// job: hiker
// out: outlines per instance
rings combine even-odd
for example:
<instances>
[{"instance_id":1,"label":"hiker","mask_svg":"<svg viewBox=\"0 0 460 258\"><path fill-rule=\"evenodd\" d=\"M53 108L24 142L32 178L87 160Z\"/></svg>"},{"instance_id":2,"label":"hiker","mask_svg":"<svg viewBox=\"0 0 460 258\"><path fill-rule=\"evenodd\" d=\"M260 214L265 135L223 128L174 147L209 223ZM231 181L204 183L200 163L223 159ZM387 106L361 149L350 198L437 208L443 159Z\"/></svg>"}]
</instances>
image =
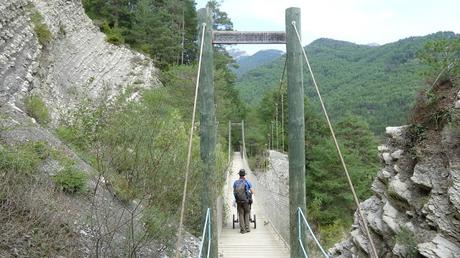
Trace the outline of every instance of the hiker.
<instances>
[{"instance_id":1,"label":"hiker","mask_svg":"<svg viewBox=\"0 0 460 258\"><path fill-rule=\"evenodd\" d=\"M245 178L246 173L244 169L242 169L238 172L239 176L239 180L236 180L233 185L233 191L235 199L237 206L238 216L240 228L240 233L244 234L250 232L250 215L252 200L252 195L254 194L254 190L251 183Z\"/></svg>"}]
</instances>

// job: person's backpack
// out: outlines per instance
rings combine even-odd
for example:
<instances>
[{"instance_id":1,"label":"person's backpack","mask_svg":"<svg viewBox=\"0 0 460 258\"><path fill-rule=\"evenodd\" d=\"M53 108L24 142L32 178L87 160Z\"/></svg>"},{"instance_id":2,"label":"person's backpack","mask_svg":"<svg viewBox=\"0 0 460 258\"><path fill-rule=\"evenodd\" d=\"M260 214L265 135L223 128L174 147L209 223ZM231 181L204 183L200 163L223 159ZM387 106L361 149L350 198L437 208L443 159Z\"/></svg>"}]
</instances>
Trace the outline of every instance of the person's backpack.
<instances>
[{"instance_id":1,"label":"person's backpack","mask_svg":"<svg viewBox=\"0 0 460 258\"><path fill-rule=\"evenodd\" d=\"M248 199L248 203L251 205L253 203L252 192L251 191L247 191Z\"/></svg>"},{"instance_id":2,"label":"person's backpack","mask_svg":"<svg viewBox=\"0 0 460 258\"><path fill-rule=\"evenodd\" d=\"M248 201L248 199L246 187L246 180L242 179L239 179L235 184L234 194L235 196L236 202L241 203L247 203Z\"/></svg>"}]
</instances>

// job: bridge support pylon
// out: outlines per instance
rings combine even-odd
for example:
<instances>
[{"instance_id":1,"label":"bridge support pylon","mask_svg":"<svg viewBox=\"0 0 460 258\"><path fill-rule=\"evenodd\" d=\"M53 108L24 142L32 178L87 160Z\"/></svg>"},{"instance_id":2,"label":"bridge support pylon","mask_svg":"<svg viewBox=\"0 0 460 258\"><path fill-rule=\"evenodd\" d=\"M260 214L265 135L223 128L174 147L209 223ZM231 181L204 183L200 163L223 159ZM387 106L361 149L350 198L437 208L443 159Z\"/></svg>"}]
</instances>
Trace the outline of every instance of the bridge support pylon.
<instances>
[{"instance_id":1,"label":"bridge support pylon","mask_svg":"<svg viewBox=\"0 0 460 258\"><path fill-rule=\"evenodd\" d=\"M216 171L216 122L214 96L214 70L213 47L212 37L213 27L212 11L208 8L198 10L198 16L200 24L206 24L202 57L202 68L200 74L201 79L199 86L200 120L200 156L203 163L203 189L201 198L202 200L202 215L206 214L206 209L211 208L211 234L212 238L211 245L210 258L218 257L217 223L217 190L215 185L213 185L214 180L217 176Z\"/></svg>"},{"instance_id":2,"label":"bridge support pylon","mask_svg":"<svg viewBox=\"0 0 460 258\"><path fill-rule=\"evenodd\" d=\"M306 215L305 209L306 205L305 174L305 131L304 108L303 68L302 65L302 47L297 37L293 24L294 21L300 32L301 20L301 9L292 7L287 9L285 14L286 30L287 73L288 91L288 105L289 119L288 123L289 159L289 192L290 226L290 257L294 258L303 257L299 241L306 241L303 239L299 239L299 230L297 220L297 211L299 206ZM302 227L300 230L306 230Z\"/></svg>"}]
</instances>

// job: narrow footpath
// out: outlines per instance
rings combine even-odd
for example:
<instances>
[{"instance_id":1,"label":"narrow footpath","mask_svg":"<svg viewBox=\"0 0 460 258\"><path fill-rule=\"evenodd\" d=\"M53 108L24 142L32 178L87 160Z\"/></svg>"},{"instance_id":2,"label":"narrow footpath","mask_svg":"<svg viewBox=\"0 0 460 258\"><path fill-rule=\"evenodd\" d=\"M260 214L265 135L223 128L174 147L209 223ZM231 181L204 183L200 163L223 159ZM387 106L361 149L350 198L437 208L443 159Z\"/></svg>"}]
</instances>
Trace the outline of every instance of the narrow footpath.
<instances>
[{"instance_id":1,"label":"narrow footpath","mask_svg":"<svg viewBox=\"0 0 460 258\"><path fill-rule=\"evenodd\" d=\"M257 200L257 180L248 167L247 162L243 160L239 152L234 152L233 161L231 167L231 171L227 177L227 186L225 190L225 202L226 206L225 211L224 225L219 240L219 247L220 257L229 258L282 258L289 257L289 250L275 232L270 223L264 223L266 219L263 213L262 207L259 207ZM238 179L238 172L241 168L245 169L247 174L246 178L252 183L256 192L251 212L251 218L256 213L257 228L254 230L254 224L251 223L251 233L239 234L239 224L235 223L235 229L232 228L233 213L237 216L236 206L232 206L234 201L232 186L234 181ZM272 207L276 209L278 207Z\"/></svg>"}]
</instances>

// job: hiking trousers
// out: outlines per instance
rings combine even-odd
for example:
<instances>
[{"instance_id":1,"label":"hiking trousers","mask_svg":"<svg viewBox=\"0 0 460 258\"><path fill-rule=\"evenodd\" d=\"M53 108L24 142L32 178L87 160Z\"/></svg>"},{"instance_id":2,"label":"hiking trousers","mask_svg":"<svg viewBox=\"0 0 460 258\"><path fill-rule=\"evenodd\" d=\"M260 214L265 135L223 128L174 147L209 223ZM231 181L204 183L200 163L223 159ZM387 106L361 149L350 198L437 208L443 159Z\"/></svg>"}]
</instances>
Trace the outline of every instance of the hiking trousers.
<instances>
[{"instance_id":1,"label":"hiking trousers","mask_svg":"<svg viewBox=\"0 0 460 258\"><path fill-rule=\"evenodd\" d=\"M239 219L240 231L244 231L249 232L250 230L250 220L249 222L251 207L249 204L250 203L237 203L238 219Z\"/></svg>"}]
</instances>

